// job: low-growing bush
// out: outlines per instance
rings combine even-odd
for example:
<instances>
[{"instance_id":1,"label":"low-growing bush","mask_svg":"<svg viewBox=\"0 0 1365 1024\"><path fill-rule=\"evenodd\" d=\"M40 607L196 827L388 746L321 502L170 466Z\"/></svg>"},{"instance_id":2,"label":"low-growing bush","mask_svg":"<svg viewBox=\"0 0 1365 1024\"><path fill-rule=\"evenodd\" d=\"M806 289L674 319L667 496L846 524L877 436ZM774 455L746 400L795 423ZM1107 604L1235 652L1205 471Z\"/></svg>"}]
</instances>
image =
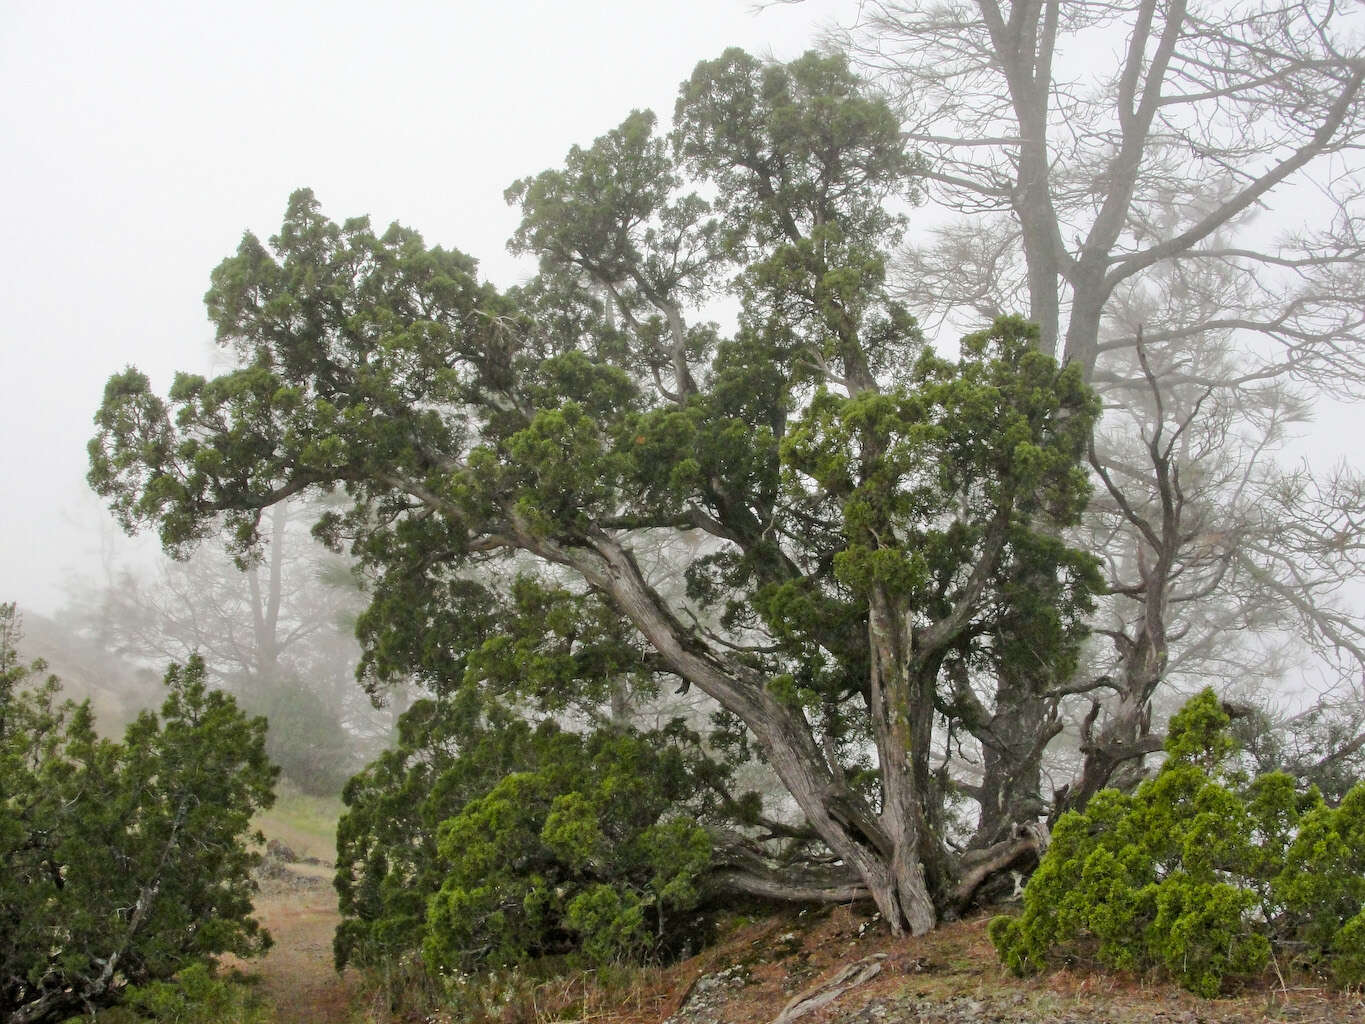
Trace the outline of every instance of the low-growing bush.
<instances>
[{"instance_id":1,"label":"low-growing bush","mask_svg":"<svg viewBox=\"0 0 1365 1024\"><path fill-rule=\"evenodd\" d=\"M709 866L711 845L708 833L694 822L675 816L691 794L692 782L681 747L690 739L680 730L636 734L606 729L585 736L562 731L546 722L533 734L534 768L510 774L440 827L439 852L446 869L444 882L429 904L424 948L429 964L452 971L514 965L539 956L578 952L596 964L640 960L658 954L679 940L679 930L667 927L671 915L689 912L699 899L698 880Z\"/></svg>"},{"instance_id":2,"label":"low-growing bush","mask_svg":"<svg viewBox=\"0 0 1365 1024\"><path fill-rule=\"evenodd\" d=\"M1274 880L1274 893L1283 903L1292 927L1291 935L1306 942L1308 949L1323 962L1340 985L1365 985L1365 783L1356 783L1336 809L1318 805L1300 820L1298 830L1286 853L1284 867Z\"/></svg>"},{"instance_id":3,"label":"low-growing bush","mask_svg":"<svg viewBox=\"0 0 1365 1024\"><path fill-rule=\"evenodd\" d=\"M434 644L432 628L395 605L373 608L361 625L376 635L368 668L378 682L401 670L424 682L429 693L399 718L397 743L347 783L337 835L337 886L342 917L334 942L336 964L362 968L393 1008L413 1009L451 977L510 968L599 965L663 959L697 939L702 875L712 873L711 830L755 824L762 803L756 794L739 792L733 772L748 756L724 744L707 744L678 718L652 730L631 727L631 710L658 698L661 680L634 633L597 597L521 576L497 593L459 578L451 583L460 610Z\"/></svg>"},{"instance_id":4,"label":"low-growing bush","mask_svg":"<svg viewBox=\"0 0 1365 1024\"><path fill-rule=\"evenodd\" d=\"M1205 690L1173 718L1165 746L1167 758L1157 777L1142 784L1131 797L1111 789L1098 794L1083 811L1066 814L1057 823L1050 847L1024 893L1022 915L993 919L989 934L1006 966L1021 975L1039 971L1061 955L1091 956L1103 966L1129 970L1164 969L1190 990L1209 997L1218 994L1230 979L1263 969L1277 946L1348 985L1365 979L1365 786L1357 783L1338 808L1327 808L1315 788L1299 789L1288 775L1270 773L1251 781L1237 771L1228 719L1211 690Z\"/></svg>"},{"instance_id":5,"label":"low-growing bush","mask_svg":"<svg viewBox=\"0 0 1365 1024\"><path fill-rule=\"evenodd\" d=\"M528 764L532 728L495 708L486 711L475 690L469 689L417 701L399 720L397 744L349 781L342 796L346 809L337 826L337 887L342 918L334 937L334 957L338 969L354 966L387 977L407 978L412 972L403 962L415 956L423 943L427 902L444 881L444 867L436 851L439 824L458 813L468 802L488 792L504 776Z\"/></svg>"},{"instance_id":6,"label":"low-growing bush","mask_svg":"<svg viewBox=\"0 0 1365 1024\"><path fill-rule=\"evenodd\" d=\"M564 730L549 719L536 726L488 707L468 691L446 700L419 703L404 716L399 745L353 779L343 795L349 809L338 826L338 888L343 919L335 936L335 960L384 974L421 949L429 967L461 972L517 964L542 955L576 954L597 964L658 956L690 934L669 924L699 900L698 880L710 865L710 839L695 817L705 803L696 771L698 738L677 723L645 734L609 726L582 734Z\"/></svg>"},{"instance_id":7,"label":"low-growing bush","mask_svg":"<svg viewBox=\"0 0 1365 1024\"><path fill-rule=\"evenodd\" d=\"M269 1007L256 991L239 979L220 976L204 963L195 963L170 980L156 981L126 989L122 1005L96 1013L93 1019L88 1015L72 1018L65 1024L143 1024L150 1021L159 1024L270 1024L272 1017Z\"/></svg>"},{"instance_id":8,"label":"low-growing bush","mask_svg":"<svg viewBox=\"0 0 1365 1024\"><path fill-rule=\"evenodd\" d=\"M23 689L34 669L20 665L0 628L0 1016L40 1024L117 1002L128 987L163 981L224 951L247 957L266 949L270 938L250 915L255 886L249 872L260 858L248 850L251 815L272 803L275 774L264 753L265 721L246 717L228 696L207 689L201 660L167 671L168 695L159 715L143 711L118 742L96 736L89 704L59 703L60 687L54 678L33 689ZM13 623L13 605L0 606L0 618Z\"/></svg>"}]
</instances>

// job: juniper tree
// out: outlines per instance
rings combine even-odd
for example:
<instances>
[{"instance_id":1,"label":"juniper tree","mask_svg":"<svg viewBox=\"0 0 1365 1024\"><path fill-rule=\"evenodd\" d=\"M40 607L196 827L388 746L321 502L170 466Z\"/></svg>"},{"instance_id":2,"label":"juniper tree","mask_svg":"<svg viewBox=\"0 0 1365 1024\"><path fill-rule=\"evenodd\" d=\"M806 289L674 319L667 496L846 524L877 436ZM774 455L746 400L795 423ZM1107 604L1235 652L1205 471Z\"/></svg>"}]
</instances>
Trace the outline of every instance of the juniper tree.
<instances>
[{"instance_id":1,"label":"juniper tree","mask_svg":"<svg viewBox=\"0 0 1365 1024\"><path fill-rule=\"evenodd\" d=\"M247 718L227 695L206 689L202 660L170 668L165 679L169 691L159 715L144 711L117 742L97 736L89 703L60 702L59 681L51 677L29 689L42 665L22 666L13 647L16 620L13 604L0 606L0 913L0 1012L10 1024L47 1024L118 1001L126 986L171 978L183 968L226 952L249 957L269 947L269 936L250 915L255 884L249 873L260 857L249 850L251 815L272 804L275 775L264 753L265 720Z\"/></svg>"},{"instance_id":2,"label":"juniper tree","mask_svg":"<svg viewBox=\"0 0 1365 1024\"><path fill-rule=\"evenodd\" d=\"M523 214L513 245L541 258L540 275L505 293L477 280L474 260L397 226L376 234L364 218L331 223L308 191L296 193L268 245L251 235L215 270L206 300L221 343L236 352L240 368L213 379L181 374L163 401L133 368L110 379L91 446L91 481L128 528L156 525L167 548L180 551L224 524L238 550L255 549L262 510L306 489L345 493L351 509L321 517L316 533L353 551L376 580L363 632L372 657L433 664L461 657L460 603L469 571L492 559L528 558L601 598L637 637L651 670L710 696L749 737L828 853L792 883L748 873L748 885L794 897L870 894L895 930L923 931L965 896L944 813L951 782L934 765L937 720L990 740L992 708L969 700L962 678L1024 661L1038 681L1068 678L1095 583L1094 562L1056 539L1079 516L1089 489L1079 464L1097 407L1077 368L1059 368L1023 320L1006 318L967 339L956 363L935 355L885 287L886 253L899 236L916 161L904 151L896 116L837 59L810 54L787 65L765 64L736 49L700 65L682 88L669 138L644 111L508 193ZM703 538L681 593L654 585L634 552L663 538ZM720 294L739 301L739 325L726 334L694 312ZM963 878L1020 850L1014 838L991 839L966 860Z\"/></svg>"}]
</instances>

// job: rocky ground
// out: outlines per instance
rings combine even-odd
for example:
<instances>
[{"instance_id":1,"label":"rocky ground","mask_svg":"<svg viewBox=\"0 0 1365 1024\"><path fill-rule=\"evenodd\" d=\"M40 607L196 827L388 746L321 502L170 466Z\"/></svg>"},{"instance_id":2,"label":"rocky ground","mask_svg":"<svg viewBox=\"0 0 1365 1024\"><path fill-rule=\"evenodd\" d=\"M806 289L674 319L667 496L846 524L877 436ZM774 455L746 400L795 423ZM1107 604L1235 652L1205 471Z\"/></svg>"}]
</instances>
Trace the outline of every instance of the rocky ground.
<instances>
[{"instance_id":1,"label":"rocky ground","mask_svg":"<svg viewBox=\"0 0 1365 1024\"><path fill-rule=\"evenodd\" d=\"M949 926L921 939L892 939L878 919L848 907L733 917L723 928L721 940L700 954L664 969L641 970L606 990L589 974L546 982L485 1018L479 1024L537 1024L573 1020L612 1024L1054 1024L1244 1024L1273 1021L1291 1024L1365 1024L1365 994L1333 992L1309 978L1270 976L1246 980L1241 990L1225 999L1206 1001L1159 980L1074 969L1020 982L1003 972L986 937L986 916ZM256 910L277 944L263 960L243 967L258 976L263 994L274 1004L279 1024L371 1024L388 1019L367 1004L354 975L339 977L332 968L331 937L338 919L329 863L302 836L277 837L260 872L261 891ZM466 1024L447 1014L411 1018L412 1024Z\"/></svg>"},{"instance_id":2,"label":"rocky ground","mask_svg":"<svg viewBox=\"0 0 1365 1024\"><path fill-rule=\"evenodd\" d=\"M1250 979L1241 992L1223 1000L1203 1000L1168 984L1133 977L1065 971L1026 981L1013 980L1000 969L985 933L986 917L952 925L924 938L892 940L877 922L844 909L812 922L797 915L758 922L737 933L724 947L697 958L690 968L696 975L667 1016L668 1024L861 1024L1146 1024L1237 1024L1268 1021L1332 1024L1365 1023L1365 1002L1360 993L1335 993L1300 979L1281 985L1275 978Z\"/></svg>"}]
</instances>

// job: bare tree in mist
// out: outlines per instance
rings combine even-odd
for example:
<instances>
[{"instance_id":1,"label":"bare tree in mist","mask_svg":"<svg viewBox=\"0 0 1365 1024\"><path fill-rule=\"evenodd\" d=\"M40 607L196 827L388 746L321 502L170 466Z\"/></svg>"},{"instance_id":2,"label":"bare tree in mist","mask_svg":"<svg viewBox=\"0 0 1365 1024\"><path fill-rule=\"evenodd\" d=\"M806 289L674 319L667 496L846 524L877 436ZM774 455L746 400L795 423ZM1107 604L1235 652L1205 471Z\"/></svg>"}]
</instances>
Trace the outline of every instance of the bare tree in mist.
<instances>
[{"instance_id":1,"label":"bare tree in mist","mask_svg":"<svg viewBox=\"0 0 1365 1024\"><path fill-rule=\"evenodd\" d=\"M951 0L945 3L867 2L833 40L892 94L902 110L905 140L921 156L925 194L945 219L902 253L898 279L910 306L939 328L1022 310L1041 325L1041 347L1081 368L1107 401L1091 460L1101 483L1087 529L1106 562L1111 588L1089 674L1060 689L1027 679L993 685L1021 727L985 743L984 786L999 790L1001 823L1028 817L1041 776L1012 777L1038 730L1059 730L1067 704L1081 717L1079 769L1056 788L1055 808L1075 805L1160 745L1151 732L1152 698L1170 677L1270 680L1286 668L1282 645L1304 643L1349 684L1365 667L1365 634L1345 591L1359 564L1362 480L1344 467L1325 478L1274 461L1319 397L1359 399L1365 378L1360 329L1365 312L1364 205L1357 157L1365 127L1365 62L1358 22L1332 1L1227 3ZM1312 210L1303 226L1271 238L1265 210Z\"/></svg>"},{"instance_id":2,"label":"bare tree in mist","mask_svg":"<svg viewBox=\"0 0 1365 1024\"><path fill-rule=\"evenodd\" d=\"M152 578L124 569L100 591L81 594L70 613L109 650L151 663L181 662L198 652L217 684L237 694L254 712L267 714L272 723L271 754L294 780L314 789L339 786L387 736L393 716L374 709L354 677L360 650L351 632L364 600L342 559L328 554L307 536L307 517L295 502L272 508L264 518L266 542L260 559L240 565L223 552L205 547L183 562L165 560Z\"/></svg>"},{"instance_id":3,"label":"bare tree in mist","mask_svg":"<svg viewBox=\"0 0 1365 1024\"><path fill-rule=\"evenodd\" d=\"M1262 370L1355 394L1362 366L1354 337L1362 316L1360 184L1350 166L1365 124L1359 100L1365 61L1336 4L1321 2L1210 4L1021 0L1011 4L960 1L946 4L874 3L861 4L859 24L842 38L865 68L895 92L905 112L905 139L922 157L932 200L962 217L939 229L934 245L910 251L905 274L928 309L941 316L967 307L979 317L1026 309L1042 330L1041 346L1103 380L1105 352L1132 352L1132 335L1103 330L1115 294L1158 267L1213 264L1234 269L1236 284L1215 294L1198 322L1181 322L1192 310L1183 304L1161 328L1148 328L1149 344L1180 338L1196 348L1204 331L1237 327L1269 343L1256 348ZM1313 191L1318 223L1266 245L1236 234L1291 187Z\"/></svg>"}]
</instances>

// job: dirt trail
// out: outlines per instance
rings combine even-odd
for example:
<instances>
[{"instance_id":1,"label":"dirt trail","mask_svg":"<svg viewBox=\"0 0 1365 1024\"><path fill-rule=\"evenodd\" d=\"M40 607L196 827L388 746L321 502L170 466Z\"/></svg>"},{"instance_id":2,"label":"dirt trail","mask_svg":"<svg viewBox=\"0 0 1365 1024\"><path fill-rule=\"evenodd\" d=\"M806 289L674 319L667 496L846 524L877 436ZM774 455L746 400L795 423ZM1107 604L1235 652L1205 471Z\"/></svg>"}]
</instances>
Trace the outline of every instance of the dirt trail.
<instances>
[{"instance_id":1,"label":"dirt trail","mask_svg":"<svg viewBox=\"0 0 1365 1024\"><path fill-rule=\"evenodd\" d=\"M332 962L332 936L339 919L330 868L304 865L290 865L285 876L263 880L256 904L256 916L271 933L275 944L265 957L243 966L246 971L260 976L262 993L276 1006L275 1024L339 1024L353 1020L353 1005L356 997L354 977L338 977Z\"/></svg>"},{"instance_id":2,"label":"dirt trail","mask_svg":"<svg viewBox=\"0 0 1365 1024\"><path fill-rule=\"evenodd\" d=\"M254 903L256 917L270 932L275 944L263 958L230 964L259 979L261 994L277 1008L271 1024L351 1024L357 1017L358 984L354 971L339 977L333 968L332 945L334 931L340 919L333 882L334 835L340 802L286 793L272 810L262 813L253 823L270 841L261 851L267 855L256 873L260 888Z\"/></svg>"}]
</instances>

